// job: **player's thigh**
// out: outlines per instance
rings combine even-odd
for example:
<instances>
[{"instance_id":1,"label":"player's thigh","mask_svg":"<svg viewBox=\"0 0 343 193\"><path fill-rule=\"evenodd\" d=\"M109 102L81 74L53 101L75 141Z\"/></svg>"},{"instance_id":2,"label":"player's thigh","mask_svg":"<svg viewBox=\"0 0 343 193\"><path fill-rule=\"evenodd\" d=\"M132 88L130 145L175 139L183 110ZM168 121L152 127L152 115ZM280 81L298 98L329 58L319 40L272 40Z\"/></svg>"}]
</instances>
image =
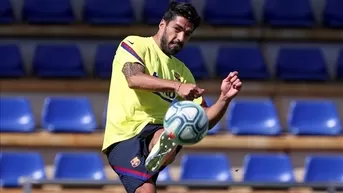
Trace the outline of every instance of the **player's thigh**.
<instances>
[{"instance_id":1,"label":"player's thigh","mask_svg":"<svg viewBox=\"0 0 343 193\"><path fill-rule=\"evenodd\" d=\"M155 145L162 134L164 130L163 126L161 125L147 125L148 130L152 131L148 137L144 136L146 140L148 143L148 153L150 153L150 152L154 145ZM178 153L181 151L182 147L183 146L178 145L170 152L169 152L164 161L164 164L162 165L166 166L174 162L175 159Z\"/></svg>"},{"instance_id":2,"label":"player's thigh","mask_svg":"<svg viewBox=\"0 0 343 193\"><path fill-rule=\"evenodd\" d=\"M134 193L138 190L155 191L153 186L156 182L157 177L159 173L148 171L145 167L145 161L146 157L145 148L146 150L145 142L140 139L136 137L134 138L120 142L110 147L107 155L109 163L113 169L118 175L123 185L128 193Z\"/></svg>"},{"instance_id":3,"label":"player's thigh","mask_svg":"<svg viewBox=\"0 0 343 193\"><path fill-rule=\"evenodd\" d=\"M135 178L130 176L117 174L121 176L120 177L122 183L127 193L156 193L156 182L155 178L152 178L146 181Z\"/></svg>"},{"instance_id":4,"label":"player's thigh","mask_svg":"<svg viewBox=\"0 0 343 193\"><path fill-rule=\"evenodd\" d=\"M136 189L135 193L157 193L156 187L155 183L151 180L147 181L149 182L146 182Z\"/></svg>"},{"instance_id":5,"label":"player's thigh","mask_svg":"<svg viewBox=\"0 0 343 193\"><path fill-rule=\"evenodd\" d=\"M153 147L157 142L164 131L164 129L165 128L161 127L152 134L152 137L150 141L146 141L149 143L148 148L149 153Z\"/></svg>"}]
</instances>

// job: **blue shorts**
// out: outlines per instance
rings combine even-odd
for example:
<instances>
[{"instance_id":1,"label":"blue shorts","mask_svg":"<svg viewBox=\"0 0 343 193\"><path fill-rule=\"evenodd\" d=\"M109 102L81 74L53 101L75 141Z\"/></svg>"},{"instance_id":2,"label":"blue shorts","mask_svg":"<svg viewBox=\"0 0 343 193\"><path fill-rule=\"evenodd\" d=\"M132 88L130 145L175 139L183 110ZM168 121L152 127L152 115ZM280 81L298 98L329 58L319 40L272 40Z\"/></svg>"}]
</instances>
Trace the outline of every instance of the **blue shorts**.
<instances>
[{"instance_id":1,"label":"blue shorts","mask_svg":"<svg viewBox=\"0 0 343 193\"><path fill-rule=\"evenodd\" d=\"M116 143L112 145L108 148L106 152L109 163L113 169L118 175L123 185L128 193L135 193L136 189L146 182L150 180L155 184L159 173L165 167L161 167L159 171L155 172L148 171L145 167L145 161L149 153L149 144L154 135L155 132L164 127L160 124L148 124L138 135L130 139ZM181 150L182 146L179 146L176 152L177 153Z\"/></svg>"}]
</instances>

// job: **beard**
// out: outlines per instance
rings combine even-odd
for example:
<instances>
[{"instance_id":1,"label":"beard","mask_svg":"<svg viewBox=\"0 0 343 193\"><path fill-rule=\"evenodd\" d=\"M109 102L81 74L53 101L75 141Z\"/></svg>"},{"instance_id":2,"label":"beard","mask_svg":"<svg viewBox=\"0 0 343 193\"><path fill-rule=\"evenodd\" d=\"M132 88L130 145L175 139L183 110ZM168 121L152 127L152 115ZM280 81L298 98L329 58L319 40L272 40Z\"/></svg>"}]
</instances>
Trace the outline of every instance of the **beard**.
<instances>
[{"instance_id":1,"label":"beard","mask_svg":"<svg viewBox=\"0 0 343 193\"><path fill-rule=\"evenodd\" d=\"M168 43L167 36L166 37L166 32L165 30L161 38L161 50L167 55L175 55L182 49L183 45L181 42L173 42L173 41Z\"/></svg>"}]
</instances>

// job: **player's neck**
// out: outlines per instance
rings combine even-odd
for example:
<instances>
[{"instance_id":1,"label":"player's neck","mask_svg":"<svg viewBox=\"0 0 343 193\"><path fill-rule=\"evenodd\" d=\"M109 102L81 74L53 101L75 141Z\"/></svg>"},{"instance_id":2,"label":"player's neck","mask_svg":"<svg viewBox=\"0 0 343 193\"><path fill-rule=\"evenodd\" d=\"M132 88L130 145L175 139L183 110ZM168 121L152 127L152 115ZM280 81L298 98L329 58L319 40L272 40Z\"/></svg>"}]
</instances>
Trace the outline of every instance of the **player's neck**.
<instances>
[{"instance_id":1,"label":"player's neck","mask_svg":"<svg viewBox=\"0 0 343 193\"><path fill-rule=\"evenodd\" d=\"M156 34L152 37L155 42L158 46L161 51L168 57L171 58L171 56L165 53L162 48L161 43L160 39L161 41L161 39L158 34Z\"/></svg>"}]
</instances>

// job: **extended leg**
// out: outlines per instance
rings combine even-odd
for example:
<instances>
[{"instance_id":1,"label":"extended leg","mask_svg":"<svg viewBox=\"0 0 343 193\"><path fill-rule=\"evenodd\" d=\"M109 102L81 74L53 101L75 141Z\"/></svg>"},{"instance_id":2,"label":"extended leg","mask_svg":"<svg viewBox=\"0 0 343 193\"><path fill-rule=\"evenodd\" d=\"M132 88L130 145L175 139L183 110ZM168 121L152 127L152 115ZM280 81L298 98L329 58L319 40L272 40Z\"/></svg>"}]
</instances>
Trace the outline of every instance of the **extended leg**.
<instances>
[{"instance_id":1,"label":"extended leg","mask_svg":"<svg viewBox=\"0 0 343 193\"><path fill-rule=\"evenodd\" d=\"M177 149L177 144L172 141L171 136L168 136L163 128L157 131L156 131L149 145L149 150L150 152L145 162L145 165L148 170L153 171L157 171L161 166L166 165L167 165L173 161L175 156L175 153Z\"/></svg>"}]
</instances>

